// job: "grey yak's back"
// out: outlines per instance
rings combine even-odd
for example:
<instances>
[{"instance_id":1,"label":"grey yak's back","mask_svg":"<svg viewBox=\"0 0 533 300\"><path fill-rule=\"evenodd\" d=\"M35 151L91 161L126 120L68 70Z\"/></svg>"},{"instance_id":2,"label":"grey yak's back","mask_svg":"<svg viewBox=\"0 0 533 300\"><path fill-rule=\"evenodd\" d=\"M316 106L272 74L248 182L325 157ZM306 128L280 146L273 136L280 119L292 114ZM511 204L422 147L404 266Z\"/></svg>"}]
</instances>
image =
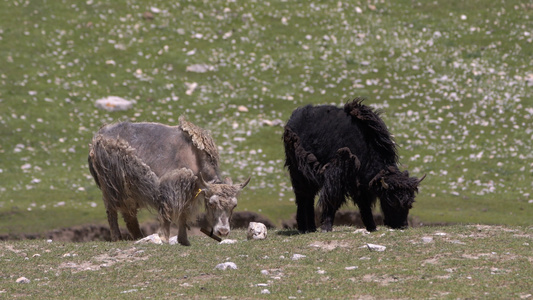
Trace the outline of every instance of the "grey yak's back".
<instances>
[{"instance_id":1,"label":"grey yak's back","mask_svg":"<svg viewBox=\"0 0 533 300\"><path fill-rule=\"evenodd\" d=\"M185 120L180 118L180 126L172 126L156 123L137 123L123 122L104 126L97 132L96 136L100 135L106 138L123 140L129 144L134 150L134 154L138 157L159 177L175 169L186 168L192 170L195 174L202 173L206 180L219 180L218 171L218 153L214 144L209 134L204 130Z\"/></svg>"}]
</instances>

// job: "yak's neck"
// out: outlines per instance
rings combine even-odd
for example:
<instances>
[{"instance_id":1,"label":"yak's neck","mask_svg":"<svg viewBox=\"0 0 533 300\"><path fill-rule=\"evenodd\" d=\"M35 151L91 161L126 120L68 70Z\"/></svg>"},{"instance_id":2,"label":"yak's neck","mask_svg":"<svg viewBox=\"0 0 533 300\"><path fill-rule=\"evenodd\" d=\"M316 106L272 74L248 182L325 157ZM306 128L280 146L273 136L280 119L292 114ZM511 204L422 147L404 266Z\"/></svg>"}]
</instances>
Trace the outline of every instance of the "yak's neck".
<instances>
[{"instance_id":1,"label":"yak's neck","mask_svg":"<svg viewBox=\"0 0 533 300\"><path fill-rule=\"evenodd\" d=\"M201 173L204 180L208 182L220 182L222 181L219 168L211 163L204 160L199 170L199 173Z\"/></svg>"},{"instance_id":2,"label":"yak's neck","mask_svg":"<svg viewBox=\"0 0 533 300\"><path fill-rule=\"evenodd\" d=\"M200 171L204 180L208 182L219 182L223 181L221 179L220 173L218 169L214 170L216 169L205 168L207 169L202 169L202 171Z\"/></svg>"}]
</instances>

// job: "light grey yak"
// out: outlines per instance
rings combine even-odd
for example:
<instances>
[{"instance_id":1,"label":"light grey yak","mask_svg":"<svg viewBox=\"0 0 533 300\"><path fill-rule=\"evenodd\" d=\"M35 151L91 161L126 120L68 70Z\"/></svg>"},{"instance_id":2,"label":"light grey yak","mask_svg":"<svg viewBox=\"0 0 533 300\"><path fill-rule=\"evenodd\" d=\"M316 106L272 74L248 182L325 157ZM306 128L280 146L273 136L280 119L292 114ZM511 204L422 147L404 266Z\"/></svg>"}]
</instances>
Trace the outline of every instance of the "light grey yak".
<instances>
[{"instance_id":1,"label":"light grey yak","mask_svg":"<svg viewBox=\"0 0 533 300\"><path fill-rule=\"evenodd\" d=\"M159 233L163 241L168 242L170 233L170 223L178 225L178 242L183 245L190 245L187 236L187 228L196 215L199 204L203 201L205 205L206 217L210 232L223 237L230 233L230 220L233 210L237 204L237 196L248 183L251 178L240 184L232 184L230 179L223 181L220 175L218 150L209 132L187 121L181 116L179 126L169 126L157 123L137 123L123 122L104 126L93 136L88 159L90 171L102 193L113 242L122 239L118 224L118 211L122 214L129 232L135 240L143 237L137 218L137 212L142 208L157 209L160 226Z\"/></svg>"}]
</instances>

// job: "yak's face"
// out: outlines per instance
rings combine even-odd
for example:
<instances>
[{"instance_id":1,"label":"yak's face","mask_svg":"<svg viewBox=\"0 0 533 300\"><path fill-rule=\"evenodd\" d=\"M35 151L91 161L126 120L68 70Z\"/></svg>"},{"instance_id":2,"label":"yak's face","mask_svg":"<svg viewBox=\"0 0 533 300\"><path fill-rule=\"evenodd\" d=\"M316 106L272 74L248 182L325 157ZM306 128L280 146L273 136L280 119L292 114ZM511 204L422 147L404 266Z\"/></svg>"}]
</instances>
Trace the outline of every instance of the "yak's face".
<instances>
[{"instance_id":1,"label":"yak's face","mask_svg":"<svg viewBox=\"0 0 533 300\"><path fill-rule=\"evenodd\" d=\"M394 229L408 228L408 214L415 200L415 196L418 191L418 185L425 177L419 179L415 177L410 177L407 171L402 172L393 172L382 177L378 183L377 182L382 211L384 216L384 224Z\"/></svg>"},{"instance_id":2,"label":"yak's face","mask_svg":"<svg viewBox=\"0 0 533 300\"><path fill-rule=\"evenodd\" d=\"M226 237L230 232L230 222L233 211L237 204L237 198L239 194L249 181L249 179L242 184L235 184L237 185L223 183L219 184L207 184L207 188L205 190L205 196L206 220L213 233L219 236Z\"/></svg>"},{"instance_id":3,"label":"yak's face","mask_svg":"<svg viewBox=\"0 0 533 300\"><path fill-rule=\"evenodd\" d=\"M412 207L415 197L415 191L408 189L391 189L381 196L380 199L381 206L384 217L384 225L394 229L403 229L408 227L408 217L409 211Z\"/></svg>"}]
</instances>

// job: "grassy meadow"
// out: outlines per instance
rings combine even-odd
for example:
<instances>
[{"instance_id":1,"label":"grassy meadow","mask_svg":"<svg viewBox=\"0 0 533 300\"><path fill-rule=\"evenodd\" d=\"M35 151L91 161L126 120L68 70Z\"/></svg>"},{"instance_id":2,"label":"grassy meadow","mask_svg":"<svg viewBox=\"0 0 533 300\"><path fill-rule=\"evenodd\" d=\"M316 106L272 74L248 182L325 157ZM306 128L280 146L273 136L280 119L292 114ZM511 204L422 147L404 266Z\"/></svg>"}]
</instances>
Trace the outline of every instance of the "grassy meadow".
<instances>
[{"instance_id":1,"label":"grassy meadow","mask_svg":"<svg viewBox=\"0 0 533 300\"><path fill-rule=\"evenodd\" d=\"M176 124L180 115L211 131L221 151L223 173L237 181L253 176L249 186L241 195L237 209L259 212L278 224L296 211L288 175L283 168L282 128L276 120L286 121L295 107L311 103L341 105L357 96L367 98L366 104L384 110L384 119L399 145L402 167L416 177L427 174L411 214L425 223L439 222L530 226L533 214L533 3L519 0L427 1L162 1L114 0L52 1L0 0L0 234L17 234L90 223L107 223L100 193L90 176L86 161L91 136L102 124L126 120ZM95 108L94 100L112 95L136 101L132 110L111 113ZM195 72L194 65L203 65L207 72Z\"/></svg>"},{"instance_id":2,"label":"grassy meadow","mask_svg":"<svg viewBox=\"0 0 533 300\"><path fill-rule=\"evenodd\" d=\"M331 234L315 233L295 236L291 231L270 231L266 240L246 241L244 230L233 232L234 244L219 244L204 235L191 237L191 247L117 242L66 243L51 241L6 241L0 244L0 299L196 299L531 299L533 292L531 285L533 274L531 249L533 234L531 228L504 226L468 225L455 225L443 227L421 227L403 231L391 231L381 228L377 233L367 234L349 227L336 227ZM232 262L237 269L217 270L216 265ZM383 252L369 251L368 243L387 247ZM25 278L27 283L16 283Z\"/></svg>"}]
</instances>

